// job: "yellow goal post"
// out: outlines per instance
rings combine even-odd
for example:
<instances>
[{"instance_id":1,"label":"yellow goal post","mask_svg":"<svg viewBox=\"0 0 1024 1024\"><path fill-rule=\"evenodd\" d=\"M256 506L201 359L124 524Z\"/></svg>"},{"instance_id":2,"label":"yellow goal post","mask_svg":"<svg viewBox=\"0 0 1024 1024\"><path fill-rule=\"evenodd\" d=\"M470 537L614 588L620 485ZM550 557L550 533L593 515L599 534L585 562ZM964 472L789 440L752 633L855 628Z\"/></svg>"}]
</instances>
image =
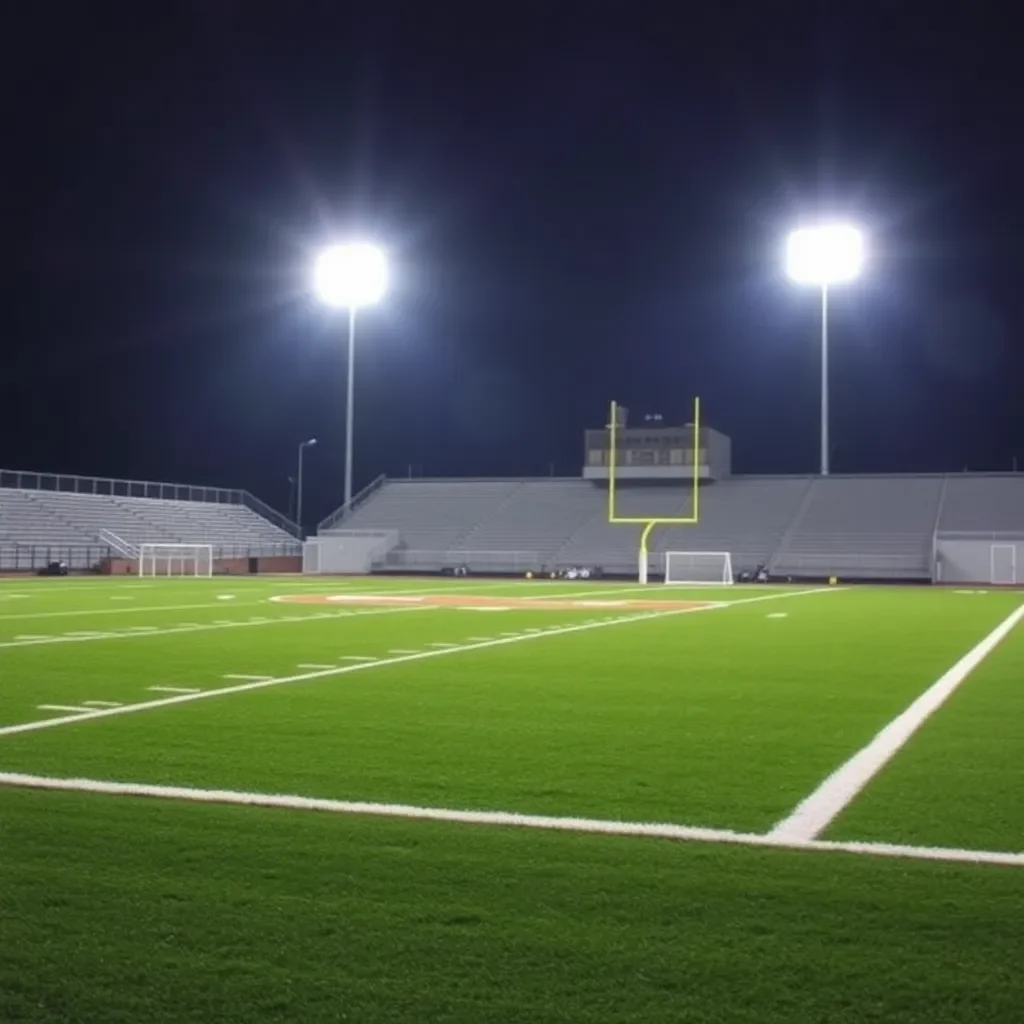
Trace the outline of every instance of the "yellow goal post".
<instances>
[{"instance_id":1,"label":"yellow goal post","mask_svg":"<svg viewBox=\"0 0 1024 1024\"><path fill-rule=\"evenodd\" d=\"M638 579L641 584L648 583L648 556L650 535L655 527L661 525L692 525L699 522L699 502L701 462L700 455L700 398L695 396L693 403L692 436L692 482L693 494L691 515L683 517L637 517L619 516L616 512L616 482L618 435L618 403L613 400L610 404L608 472L608 523L615 525L642 525L638 558Z\"/></svg>"}]
</instances>

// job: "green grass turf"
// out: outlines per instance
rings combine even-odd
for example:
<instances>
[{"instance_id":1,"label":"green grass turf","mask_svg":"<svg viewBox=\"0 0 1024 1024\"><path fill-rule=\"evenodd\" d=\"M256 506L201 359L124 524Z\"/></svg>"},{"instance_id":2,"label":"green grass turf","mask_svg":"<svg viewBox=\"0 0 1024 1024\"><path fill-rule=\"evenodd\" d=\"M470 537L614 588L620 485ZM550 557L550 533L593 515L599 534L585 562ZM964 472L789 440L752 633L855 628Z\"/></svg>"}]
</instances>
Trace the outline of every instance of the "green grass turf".
<instances>
[{"instance_id":1,"label":"green grass turf","mask_svg":"<svg viewBox=\"0 0 1024 1024\"><path fill-rule=\"evenodd\" d=\"M950 699L946 706L923 726L894 761L835 824L829 838L872 838L926 845L1024 850L1024 632L1018 627Z\"/></svg>"},{"instance_id":2,"label":"green grass turf","mask_svg":"<svg viewBox=\"0 0 1024 1024\"><path fill-rule=\"evenodd\" d=\"M0 789L0 1020L958 1020L1017 1020L1024 871L523 832ZM160 697L151 685L222 687L225 673L288 676L354 654L387 658L391 651L620 618L620 607L480 613L446 609L339 614L339 608L269 602L270 596L296 592L488 595L730 600L734 607L619 624L366 669L0 739L0 770L458 807L698 824L744 830L767 830L1017 606L1019 594L863 589L785 597L785 591L502 582L241 580L0 581L0 726L58 716L36 706L98 699L134 703ZM1021 635L1019 631L973 676L836 824L830 836L1014 850L1024 848L1019 807Z\"/></svg>"},{"instance_id":3,"label":"green grass turf","mask_svg":"<svg viewBox=\"0 0 1024 1024\"><path fill-rule=\"evenodd\" d=\"M75 1023L332 1021L500 1024L829 1021L833 1024L992 1024L1017 1022L1024 995L1020 958L1024 912L1024 874L1008 869L887 861L842 855L803 854L232 808L219 808L1 790L0 1020Z\"/></svg>"}]
</instances>

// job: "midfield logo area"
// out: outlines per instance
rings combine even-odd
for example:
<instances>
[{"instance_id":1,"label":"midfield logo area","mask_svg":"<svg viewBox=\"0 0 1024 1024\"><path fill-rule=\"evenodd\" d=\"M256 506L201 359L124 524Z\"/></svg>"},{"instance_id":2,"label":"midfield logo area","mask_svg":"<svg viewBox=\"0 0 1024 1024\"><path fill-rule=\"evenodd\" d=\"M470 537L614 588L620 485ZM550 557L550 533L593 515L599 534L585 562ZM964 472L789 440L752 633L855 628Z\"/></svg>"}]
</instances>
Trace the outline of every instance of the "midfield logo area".
<instances>
[{"instance_id":1,"label":"midfield logo area","mask_svg":"<svg viewBox=\"0 0 1024 1024\"><path fill-rule=\"evenodd\" d=\"M269 599L276 602L290 604L345 606L381 606L440 608L477 611L501 611L532 610L571 611L603 610L626 611L684 611L718 606L719 602L683 600L617 599L577 599L493 597L463 594L429 594L414 596L379 594L341 594L335 595L312 593L280 595Z\"/></svg>"}]
</instances>

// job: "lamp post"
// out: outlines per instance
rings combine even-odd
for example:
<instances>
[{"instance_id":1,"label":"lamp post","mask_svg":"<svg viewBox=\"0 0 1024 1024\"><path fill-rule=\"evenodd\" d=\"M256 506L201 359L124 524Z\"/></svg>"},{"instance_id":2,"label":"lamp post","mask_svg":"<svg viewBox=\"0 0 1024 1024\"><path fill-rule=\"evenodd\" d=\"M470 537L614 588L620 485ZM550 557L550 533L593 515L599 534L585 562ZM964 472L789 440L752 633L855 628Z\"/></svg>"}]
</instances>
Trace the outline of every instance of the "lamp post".
<instances>
[{"instance_id":1,"label":"lamp post","mask_svg":"<svg viewBox=\"0 0 1024 1024\"><path fill-rule=\"evenodd\" d=\"M800 284L815 284L821 289L821 377L820 474L825 477L829 472L829 448L828 297L830 285L855 279L861 272L865 256L864 240L861 231L847 224L830 223L796 230L788 238L786 256L786 270L791 279Z\"/></svg>"},{"instance_id":2,"label":"lamp post","mask_svg":"<svg viewBox=\"0 0 1024 1024\"><path fill-rule=\"evenodd\" d=\"M301 538L305 539L303 524L303 456L306 449L317 444L317 438L311 438L302 442L298 446L298 450L296 486L296 522L299 527Z\"/></svg>"},{"instance_id":3,"label":"lamp post","mask_svg":"<svg viewBox=\"0 0 1024 1024\"><path fill-rule=\"evenodd\" d=\"M319 254L314 267L314 287L321 301L330 307L348 309L348 358L346 416L346 439L344 485L344 504L349 506L352 496L354 414L355 336L356 314L358 309L378 302L385 294L388 282L387 261L382 251L366 243L347 243L328 247Z\"/></svg>"}]
</instances>

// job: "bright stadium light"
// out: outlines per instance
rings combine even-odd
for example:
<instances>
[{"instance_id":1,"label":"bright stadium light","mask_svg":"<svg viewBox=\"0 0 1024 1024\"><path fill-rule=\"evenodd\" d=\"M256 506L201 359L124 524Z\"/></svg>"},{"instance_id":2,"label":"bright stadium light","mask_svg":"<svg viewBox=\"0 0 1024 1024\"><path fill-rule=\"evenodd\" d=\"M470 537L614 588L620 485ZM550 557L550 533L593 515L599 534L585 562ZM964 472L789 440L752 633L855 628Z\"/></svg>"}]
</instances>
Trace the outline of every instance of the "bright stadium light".
<instances>
[{"instance_id":1,"label":"bright stadium light","mask_svg":"<svg viewBox=\"0 0 1024 1024\"><path fill-rule=\"evenodd\" d=\"M821 292L821 428L820 474L825 477L829 472L829 396L828 373L828 290L830 285L850 281L858 277L862 271L865 259L865 244L862 232L850 224L830 223L796 230L789 235L786 250L786 270L791 279L800 284L810 284L818 286Z\"/></svg>"},{"instance_id":2,"label":"bright stadium light","mask_svg":"<svg viewBox=\"0 0 1024 1024\"><path fill-rule=\"evenodd\" d=\"M322 251L316 259L313 271L313 287L319 299L328 306L348 309L348 356L345 475L344 504L349 506L352 496L354 405L354 379L355 325L357 309L378 303L384 297L388 286L388 269L386 256L378 247L364 243L348 243L330 246Z\"/></svg>"},{"instance_id":3,"label":"bright stadium light","mask_svg":"<svg viewBox=\"0 0 1024 1024\"><path fill-rule=\"evenodd\" d=\"M330 306L354 309L378 303L387 291L387 261L383 252L376 247L365 243L351 243L330 246L321 252L316 261L314 271L314 286L321 301Z\"/></svg>"}]
</instances>

